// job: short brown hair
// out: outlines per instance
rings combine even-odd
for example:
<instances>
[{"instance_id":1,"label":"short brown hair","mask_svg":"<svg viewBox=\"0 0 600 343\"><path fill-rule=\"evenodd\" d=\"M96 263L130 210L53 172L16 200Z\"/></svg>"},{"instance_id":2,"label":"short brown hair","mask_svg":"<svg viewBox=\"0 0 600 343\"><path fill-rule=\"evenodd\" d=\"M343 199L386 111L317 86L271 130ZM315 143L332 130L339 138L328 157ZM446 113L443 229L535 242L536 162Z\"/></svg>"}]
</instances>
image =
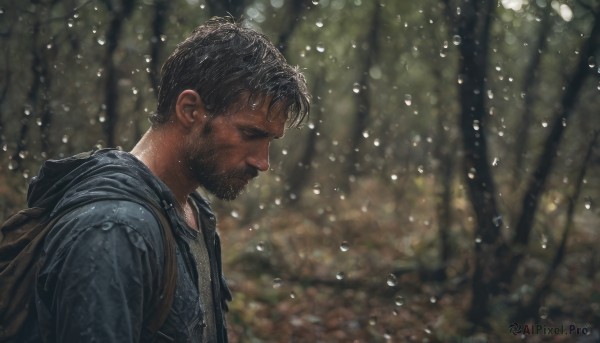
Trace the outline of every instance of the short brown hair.
<instances>
[{"instance_id":1,"label":"short brown hair","mask_svg":"<svg viewBox=\"0 0 600 343\"><path fill-rule=\"evenodd\" d=\"M275 106L286 114L289 126L299 126L308 114L310 105L310 100L304 76L297 67L290 66L282 55L266 36L251 29L242 27L231 19L215 17L195 29L189 37L180 43L162 66L158 97L157 113L153 114L150 119L154 125L167 122L174 109L179 94L186 89L192 89L198 92L208 113L212 115L219 115L238 105L244 106L244 95L247 102L257 103L270 99L269 110Z\"/></svg>"}]
</instances>

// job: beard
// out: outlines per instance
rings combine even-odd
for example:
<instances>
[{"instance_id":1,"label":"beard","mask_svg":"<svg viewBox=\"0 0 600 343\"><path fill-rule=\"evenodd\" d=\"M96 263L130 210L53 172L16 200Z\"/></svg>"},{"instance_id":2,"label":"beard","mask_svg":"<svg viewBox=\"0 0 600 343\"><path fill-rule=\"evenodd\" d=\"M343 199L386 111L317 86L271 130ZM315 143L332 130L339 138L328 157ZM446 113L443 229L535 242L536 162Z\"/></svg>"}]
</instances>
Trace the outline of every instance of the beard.
<instances>
[{"instance_id":1,"label":"beard","mask_svg":"<svg viewBox=\"0 0 600 343\"><path fill-rule=\"evenodd\" d=\"M243 191L249 180L257 176L258 172L255 168L247 167L232 169L224 171L219 171L218 166L218 153L209 138L204 145L194 148L188 156L188 167L192 177L204 188L221 200L234 200Z\"/></svg>"}]
</instances>

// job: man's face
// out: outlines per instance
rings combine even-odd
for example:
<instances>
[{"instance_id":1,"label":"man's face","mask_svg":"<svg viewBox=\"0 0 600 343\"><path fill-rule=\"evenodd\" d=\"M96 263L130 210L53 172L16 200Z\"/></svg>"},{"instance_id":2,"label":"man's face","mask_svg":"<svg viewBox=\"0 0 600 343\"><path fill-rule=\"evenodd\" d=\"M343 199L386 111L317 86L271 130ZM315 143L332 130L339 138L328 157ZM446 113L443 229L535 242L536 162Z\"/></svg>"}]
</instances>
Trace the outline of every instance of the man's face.
<instances>
[{"instance_id":1,"label":"man's face","mask_svg":"<svg viewBox=\"0 0 600 343\"><path fill-rule=\"evenodd\" d=\"M276 112L270 114L267 119L268 101L260 108L252 109L247 107L235 113L226 113L209 119L202 129L187 144L188 158L187 165L193 178L204 188L219 198L226 200L232 200L236 198L251 179L257 176L259 171L267 171L269 167L269 147L272 140L283 136L285 125L285 117Z\"/></svg>"}]
</instances>

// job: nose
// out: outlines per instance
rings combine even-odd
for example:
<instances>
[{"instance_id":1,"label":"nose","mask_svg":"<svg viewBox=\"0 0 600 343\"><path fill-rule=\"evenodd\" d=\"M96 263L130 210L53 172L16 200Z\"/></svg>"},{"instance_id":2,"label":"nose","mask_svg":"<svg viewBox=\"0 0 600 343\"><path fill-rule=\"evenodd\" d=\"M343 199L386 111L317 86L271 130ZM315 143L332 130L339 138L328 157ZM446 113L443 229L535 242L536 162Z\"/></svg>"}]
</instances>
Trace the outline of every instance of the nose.
<instances>
[{"instance_id":1,"label":"nose","mask_svg":"<svg viewBox=\"0 0 600 343\"><path fill-rule=\"evenodd\" d=\"M253 154L251 154L247 160L248 164L260 171L263 172L267 171L269 168L269 143L265 144L261 144L255 149Z\"/></svg>"}]
</instances>

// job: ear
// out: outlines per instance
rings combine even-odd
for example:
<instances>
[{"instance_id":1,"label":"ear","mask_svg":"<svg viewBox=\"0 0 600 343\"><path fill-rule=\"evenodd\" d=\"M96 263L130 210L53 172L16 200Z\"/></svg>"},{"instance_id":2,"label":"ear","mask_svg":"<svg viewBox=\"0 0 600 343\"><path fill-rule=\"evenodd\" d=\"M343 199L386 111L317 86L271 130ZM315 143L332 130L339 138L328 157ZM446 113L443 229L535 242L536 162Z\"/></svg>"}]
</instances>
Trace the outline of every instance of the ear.
<instances>
[{"instance_id":1,"label":"ear","mask_svg":"<svg viewBox=\"0 0 600 343\"><path fill-rule=\"evenodd\" d=\"M187 89L181 92L178 97L175 106L175 113L176 121L186 128L191 128L199 123L203 123L206 119L206 115L202 99L196 91Z\"/></svg>"}]
</instances>

